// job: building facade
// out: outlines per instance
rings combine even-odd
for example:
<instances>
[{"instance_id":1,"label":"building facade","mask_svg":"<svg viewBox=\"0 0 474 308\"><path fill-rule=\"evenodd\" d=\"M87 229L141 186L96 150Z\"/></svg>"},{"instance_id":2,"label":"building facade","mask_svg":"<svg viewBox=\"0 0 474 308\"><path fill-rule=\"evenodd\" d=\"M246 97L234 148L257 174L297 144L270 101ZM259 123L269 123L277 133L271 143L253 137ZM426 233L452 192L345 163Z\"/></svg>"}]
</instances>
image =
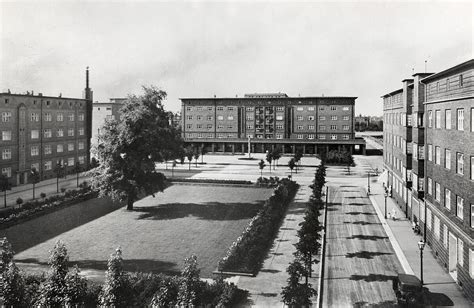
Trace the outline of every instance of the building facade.
<instances>
[{"instance_id":1,"label":"building facade","mask_svg":"<svg viewBox=\"0 0 474 308\"><path fill-rule=\"evenodd\" d=\"M36 95L32 93L22 94L0 93L0 128L1 132L0 147L1 156L0 163L0 170L9 180L12 185L28 184L31 170L35 168L39 173L41 179L48 179L56 176L54 172L55 166L59 163L66 168L66 172L73 172L77 162L85 170L88 166L90 159L90 150L92 103L92 92L88 86L88 70L87 73L87 84L84 95L85 99L44 96L40 93Z\"/></svg>"},{"instance_id":2,"label":"building facade","mask_svg":"<svg viewBox=\"0 0 474 308\"><path fill-rule=\"evenodd\" d=\"M403 87L383 96L384 106L384 166L388 173L388 185L392 187L392 195L404 211L409 219L418 221L423 233L435 256L472 301L474 298L474 246L473 242L474 228L474 59L435 74L415 74L412 79L402 80Z\"/></svg>"},{"instance_id":3,"label":"building facade","mask_svg":"<svg viewBox=\"0 0 474 308\"><path fill-rule=\"evenodd\" d=\"M363 140L355 138L354 127L354 107L356 97L289 97L285 94L247 94L242 98L182 98L182 108L181 112L182 124L182 135L186 144L198 147L205 147L207 151L216 152L247 153L249 144L252 152L265 152L279 146L284 153L294 153L298 151L304 154L318 154L322 151L328 151L334 149L345 149L349 151L362 153L365 149L365 144Z\"/></svg>"},{"instance_id":4,"label":"building facade","mask_svg":"<svg viewBox=\"0 0 474 308\"><path fill-rule=\"evenodd\" d=\"M98 138L101 133L101 129L107 120L111 120L120 119L120 109L123 105L127 98L111 98L109 102L93 102L92 123L92 138L91 143L94 145L98 144Z\"/></svg>"}]
</instances>

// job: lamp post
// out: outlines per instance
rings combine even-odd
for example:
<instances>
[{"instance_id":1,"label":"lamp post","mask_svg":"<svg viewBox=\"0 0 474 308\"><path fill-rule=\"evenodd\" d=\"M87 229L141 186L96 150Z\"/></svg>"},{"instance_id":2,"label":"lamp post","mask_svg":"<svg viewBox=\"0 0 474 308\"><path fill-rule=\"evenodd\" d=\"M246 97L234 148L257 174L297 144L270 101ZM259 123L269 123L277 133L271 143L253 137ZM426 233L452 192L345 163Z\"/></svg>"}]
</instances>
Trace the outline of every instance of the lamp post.
<instances>
[{"instance_id":1,"label":"lamp post","mask_svg":"<svg viewBox=\"0 0 474 308\"><path fill-rule=\"evenodd\" d=\"M368 173L368 189L367 192L369 196L370 194L370 171L366 172Z\"/></svg>"},{"instance_id":2,"label":"lamp post","mask_svg":"<svg viewBox=\"0 0 474 308\"><path fill-rule=\"evenodd\" d=\"M388 191L389 190L385 189L384 196L384 218L387 219L387 203Z\"/></svg>"},{"instance_id":3,"label":"lamp post","mask_svg":"<svg viewBox=\"0 0 474 308\"><path fill-rule=\"evenodd\" d=\"M420 278L422 286L424 284L423 279L423 251L425 244L425 242L420 240L418 243L418 245L420 252Z\"/></svg>"}]
</instances>

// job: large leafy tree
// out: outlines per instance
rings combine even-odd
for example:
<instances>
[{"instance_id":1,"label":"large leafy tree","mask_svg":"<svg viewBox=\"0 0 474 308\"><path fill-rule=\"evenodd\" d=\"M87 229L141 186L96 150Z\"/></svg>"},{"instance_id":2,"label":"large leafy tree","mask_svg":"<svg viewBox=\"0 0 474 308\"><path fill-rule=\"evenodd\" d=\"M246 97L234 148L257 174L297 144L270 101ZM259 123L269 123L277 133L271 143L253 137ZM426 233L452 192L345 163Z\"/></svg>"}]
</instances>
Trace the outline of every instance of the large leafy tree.
<instances>
[{"instance_id":1,"label":"large leafy tree","mask_svg":"<svg viewBox=\"0 0 474 308\"><path fill-rule=\"evenodd\" d=\"M104 127L96 150L99 162L99 166L92 171L92 186L99 190L101 196L107 195L116 200L127 202L127 210L133 210L133 204L142 194L153 195L157 192L161 192L165 187L165 176L155 170L155 162L162 162L168 158L179 157L182 146L182 141L179 130L171 124L170 113L164 110L162 102L166 97L166 92L152 86L143 88L144 93L140 96L130 95L120 110L121 119L107 122Z\"/></svg>"}]
</instances>

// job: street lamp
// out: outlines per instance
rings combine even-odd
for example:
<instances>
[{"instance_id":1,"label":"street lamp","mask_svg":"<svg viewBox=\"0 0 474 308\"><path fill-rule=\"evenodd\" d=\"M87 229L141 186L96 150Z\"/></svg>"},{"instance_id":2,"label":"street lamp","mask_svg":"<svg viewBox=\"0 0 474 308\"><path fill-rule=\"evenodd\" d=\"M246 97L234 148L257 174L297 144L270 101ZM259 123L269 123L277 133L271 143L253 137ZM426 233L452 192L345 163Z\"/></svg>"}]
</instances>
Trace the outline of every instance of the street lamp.
<instances>
[{"instance_id":1,"label":"street lamp","mask_svg":"<svg viewBox=\"0 0 474 308\"><path fill-rule=\"evenodd\" d=\"M368 189L367 192L369 196L370 193L370 171L366 172L368 173Z\"/></svg>"},{"instance_id":2,"label":"street lamp","mask_svg":"<svg viewBox=\"0 0 474 308\"><path fill-rule=\"evenodd\" d=\"M386 220L387 218L387 203L388 191L389 190L385 189L384 194L384 216Z\"/></svg>"},{"instance_id":3,"label":"street lamp","mask_svg":"<svg viewBox=\"0 0 474 308\"><path fill-rule=\"evenodd\" d=\"M420 276L421 284L423 285L424 281L423 283L423 251L425 244L426 243L420 240L418 243L418 245L420 252Z\"/></svg>"}]
</instances>

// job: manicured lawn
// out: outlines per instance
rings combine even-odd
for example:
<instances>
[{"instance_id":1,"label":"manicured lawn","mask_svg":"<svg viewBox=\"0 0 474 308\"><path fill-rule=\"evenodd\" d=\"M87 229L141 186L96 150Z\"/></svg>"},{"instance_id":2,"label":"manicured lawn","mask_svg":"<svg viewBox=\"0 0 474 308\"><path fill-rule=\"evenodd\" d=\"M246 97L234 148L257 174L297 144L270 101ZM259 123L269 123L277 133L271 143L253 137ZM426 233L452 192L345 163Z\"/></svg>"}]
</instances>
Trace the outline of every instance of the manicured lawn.
<instances>
[{"instance_id":1,"label":"manicured lawn","mask_svg":"<svg viewBox=\"0 0 474 308\"><path fill-rule=\"evenodd\" d=\"M78 264L81 269L102 270L106 269L107 258L118 246L122 247L126 270L174 273L180 271L184 259L192 254L197 255L202 277L210 277L218 262L225 254L227 249L246 227L249 221L261 207L263 203L272 193L271 189L222 186L200 185L173 185L163 193L157 194L155 198L149 197L135 203L135 212L127 212L122 208L63 233L19 253L15 257L18 262L28 263L30 268L47 263L48 252L59 238L66 243L72 263Z\"/></svg>"}]
</instances>

